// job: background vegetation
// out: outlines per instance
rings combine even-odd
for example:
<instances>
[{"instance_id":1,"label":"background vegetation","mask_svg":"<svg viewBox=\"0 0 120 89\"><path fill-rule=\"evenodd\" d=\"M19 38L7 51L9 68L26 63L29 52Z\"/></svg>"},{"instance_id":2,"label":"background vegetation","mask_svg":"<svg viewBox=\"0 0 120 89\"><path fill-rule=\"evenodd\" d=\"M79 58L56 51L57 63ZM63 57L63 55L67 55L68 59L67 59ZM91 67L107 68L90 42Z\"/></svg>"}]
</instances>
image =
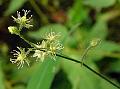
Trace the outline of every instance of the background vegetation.
<instances>
[{"instance_id":1,"label":"background vegetation","mask_svg":"<svg viewBox=\"0 0 120 89\"><path fill-rule=\"evenodd\" d=\"M0 0L0 13L1 11L0 18L0 89L115 89L115 87L110 84L94 74L86 68L82 67L78 64L58 57L56 62L50 59L51 58L46 59L43 63L39 62L33 63L31 60L31 67L28 68L27 66L23 68L18 70L16 66L10 63L9 59L11 56L10 52L18 46L24 47L26 48L31 46L29 45L17 36L9 34L8 30L8 26L15 25L10 15L16 16L16 10L20 11L23 15L22 9L32 10L30 14L34 15L33 16L33 23L34 27L29 30L23 32L24 36L29 40L35 43L41 41L41 37L45 32L50 31L51 26L55 32L61 32L62 36L61 40L64 46L63 54L67 55L71 57L79 60L83 52L88 45L90 40L94 38L98 38L102 39L101 44L97 47L89 51L87 58L83 61L90 66L95 70L105 75L118 84L120 83L120 0ZM30 58L32 60L36 60L31 57Z\"/></svg>"}]
</instances>

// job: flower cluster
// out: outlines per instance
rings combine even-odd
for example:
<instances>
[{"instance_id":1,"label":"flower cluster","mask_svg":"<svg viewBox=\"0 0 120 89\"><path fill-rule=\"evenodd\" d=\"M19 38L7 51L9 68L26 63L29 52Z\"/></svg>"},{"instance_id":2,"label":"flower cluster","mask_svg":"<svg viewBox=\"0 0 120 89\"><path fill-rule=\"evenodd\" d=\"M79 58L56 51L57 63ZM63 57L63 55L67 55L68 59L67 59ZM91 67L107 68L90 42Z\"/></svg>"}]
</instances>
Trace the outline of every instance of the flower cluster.
<instances>
[{"instance_id":1,"label":"flower cluster","mask_svg":"<svg viewBox=\"0 0 120 89\"><path fill-rule=\"evenodd\" d=\"M34 26L29 23L31 23L32 15L29 17L26 16L29 14L30 10L28 10L28 11L23 9L22 12L23 10L24 14L22 17L20 14L21 13L17 11L17 17L16 19L13 15L12 17L14 21L18 24L18 27L14 26L9 26L8 29L11 34L14 34L19 35L21 30L23 29L21 28L25 28L29 29L29 28Z\"/></svg>"},{"instance_id":2,"label":"flower cluster","mask_svg":"<svg viewBox=\"0 0 120 89\"><path fill-rule=\"evenodd\" d=\"M18 23L20 25L20 29L24 27L27 28L29 28L33 26L33 25L30 24L32 16L32 14L28 19L27 16L29 14L30 10L28 10L28 11L23 9L22 12L23 10L24 14L21 18L20 12L17 11L17 17L16 19L13 15L12 17L16 23Z\"/></svg>"},{"instance_id":3,"label":"flower cluster","mask_svg":"<svg viewBox=\"0 0 120 89\"><path fill-rule=\"evenodd\" d=\"M49 34L46 33L46 37L44 38L48 41L51 42L55 41L54 42L60 37L60 33L56 34L54 31L53 33L51 29L51 33L47 33Z\"/></svg>"},{"instance_id":4,"label":"flower cluster","mask_svg":"<svg viewBox=\"0 0 120 89\"><path fill-rule=\"evenodd\" d=\"M23 67L24 63L26 62L29 67L29 62L28 57L27 59L29 53L32 51L34 52L33 56L31 56L36 58L36 62L37 61L41 60L43 62L45 58L45 57L49 56L53 59L55 60L56 56L56 53L63 49L63 47L61 43L60 43L56 37L58 37L58 34L56 34L54 32L52 32L48 34L48 36L44 37L48 40L43 40L40 44L40 42L36 44L35 43L35 47L31 48L30 47L28 51L25 51L25 48L21 48L17 47L19 51L13 50L13 52L12 52L14 56L14 58L10 58L10 61L15 64L16 63L17 63L18 69ZM53 33L54 33L54 34L50 36L50 34L51 34ZM49 35L50 38L48 38Z\"/></svg>"},{"instance_id":5,"label":"flower cluster","mask_svg":"<svg viewBox=\"0 0 120 89\"><path fill-rule=\"evenodd\" d=\"M56 34L55 32L49 32L51 33L47 34L46 33L45 40L44 39L40 45L39 42L36 46L37 50L35 50L35 52L33 56L33 57L37 57L37 59L41 59L41 61L45 61L44 60L47 55L50 55L55 61L56 53L58 52L64 48L60 42L59 43L58 39L60 36L60 34Z\"/></svg>"},{"instance_id":6,"label":"flower cluster","mask_svg":"<svg viewBox=\"0 0 120 89\"><path fill-rule=\"evenodd\" d=\"M39 48L37 49L36 49L34 54L33 57L37 57L36 61L38 61L39 57L41 60L42 61L44 61L44 57L47 55L45 47L46 48L47 47L45 41L43 40L41 44L39 43L37 43L36 48Z\"/></svg>"},{"instance_id":7,"label":"flower cluster","mask_svg":"<svg viewBox=\"0 0 120 89\"><path fill-rule=\"evenodd\" d=\"M26 63L29 67L29 62L28 57L27 59L29 52L30 54L30 50L29 49L26 53L25 50L25 48L23 48L17 47L19 51L13 50L13 52L12 52L14 56L14 58L10 58L10 60L13 64L16 63L17 63L18 69L23 67L24 63L26 62Z\"/></svg>"},{"instance_id":8,"label":"flower cluster","mask_svg":"<svg viewBox=\"0 0 120 89\"><path fill-rule=\"evenodd\" d=\"M58 52L63 49L63 47L61 43L59 41L60 34L58 33L57 35L56 33L51 31L50 33L46 33L45 38L44 36L44 40L41 40L43 41L36 44L32 43L28 41L21 35L20 31L22 31L23 27L28 28L32 27L33 25L30 24L30 22L32 15L28 18L27 17L27 16L30 11L29 9L29 11L25 10L23 10L24 12L24 14L21 18L20 12L17 11L17 18L16 18L12 16L12 17L17 24L19 24L19 27L13 26L9 26L8 29L11 34L15 34L18 35L29 44L31 45L31 49L30 47L26 52L25 48L23 48L17 47L19 51L13 50L13 53L12 51L14 58L10 58L10 61L14 64L16 63L18 67L18 69L23 67L25 63L29 66L29 62L30 60L28 58L29 53L33 54L32 57L36 58L36 61L41 60L43 62L45 58L45 57L49 56L53 59L55 60L56 54Z\"/></svg>"}]
</instances>

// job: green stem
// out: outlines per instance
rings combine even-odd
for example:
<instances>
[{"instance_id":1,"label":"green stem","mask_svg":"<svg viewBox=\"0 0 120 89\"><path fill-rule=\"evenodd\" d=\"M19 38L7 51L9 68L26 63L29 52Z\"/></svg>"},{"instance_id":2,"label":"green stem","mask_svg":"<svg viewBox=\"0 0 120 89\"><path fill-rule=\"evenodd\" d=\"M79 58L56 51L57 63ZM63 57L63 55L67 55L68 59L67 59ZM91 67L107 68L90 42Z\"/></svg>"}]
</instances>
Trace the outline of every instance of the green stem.
<instances>
[{"instance_id":1,"label":"green stem","mask_svg":"<svg viewBox=\"0 0 120 89\"><path fill-rule=\"evenodd\" d=\"M117 85L113 82L107 78L103 75L97 72L87 65L88 64L83 63L84 68L85 67L97 75L111 84L117 88L120 89L120 86ZM64 58L71 61L78 63L80 63L81 65L82 62L69 57L58 54L55 54L58 56L62 58Z\"/></svg>"},{"instance_id":2,"label":"green stem","mask_svg":"<svg viewBox=\"0 0 120 89\"><path fill-rule=\"evenodd\" d=\"M81 63L82 61L81 66L83 65L83 61L87 55L88 51L93 47L89 45L85 50L83 53L82 57L81 58Z\"/></svg>"},{"instance_id":3,"label":"green stem","mask_svg":"<svg viewBox=\"0 0 120 89\"><path fill-rule=\"evenodd\" d=\"M71 61L78 63L83 64L84 68L85 67L97 75L111 84L117 88L120 89L120 85L119 87L118 85L114 83L103 75L97 72L91 68L86 64L82 62L69 57L58 54L55 55L58 56L62 58L64 58ZM19 35L21 38L33 47L36 48L34 44L28 41L21 35ZM84 57L88 51L91 47L89 47L85 50L87 51L83 54L82 61L84 58Z\"/></svg>"},{"instance_id":4,"label":"green stem","mask_svg":"<svg viewBox=\"0 0 120 89\"><path fill-rule=\"evenodd\" d=\"M31 46L36 48L35 44L27 40L21 35L19 33L20 38L21 38L25 41L30 45L31 45Z\"/></svg>"},{"instance_id":5,"label":"green stem","mask_svg":"<svg viewBox=\"0 0 120 89\"><path fill-rule=\"evenodd\" d=\"M48 20L46 16L44 14L40 9L36 3L35 0L29 0L29 1L31 5L39 16L41 20L44 24L48 24Z\"/></svg>"},{"instance_id":6,"label":"green stem","mask_svg":"<svg viewBox=\"0 0 120 89\"><path fill-rule=\"evenodd\" d=\"M71 28L68 34L69 35L70 35L77 30L77 29L81 24L82 23L78 23L76 24L72 27Z\"/></svg>"}]
</instances>

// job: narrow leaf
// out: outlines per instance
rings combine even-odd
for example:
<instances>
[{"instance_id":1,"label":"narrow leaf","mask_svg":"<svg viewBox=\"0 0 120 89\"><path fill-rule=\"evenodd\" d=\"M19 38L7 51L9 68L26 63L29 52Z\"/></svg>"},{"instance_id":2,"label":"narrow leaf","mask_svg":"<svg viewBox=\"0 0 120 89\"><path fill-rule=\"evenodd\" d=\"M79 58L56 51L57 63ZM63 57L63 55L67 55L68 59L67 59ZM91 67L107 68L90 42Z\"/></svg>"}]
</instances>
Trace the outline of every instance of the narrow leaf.
<instances>
[{"instance_id":1,"label":"narrow leaf","mask_svg":"<svg viewBox=\"0 0 120 89\"><path fill-rule=\"evenodd\" d=\"M57 65L59 64L58 59L57 57L55 62L54 60L50 58L46 58L44 62L43 61L42 66L40 63L37 67L37 68L32 75L30 81L28 83L27 89L49 89L55 74L55 70L57 69ZM53 25L49 25L42 28L36 32L34 32L28 33L29 36L34 38L35 39L40 40L38 39L42 39L40 38L45 36L43 35L49 32L51 32L51 28L52 30L52 31L56 32L60 32L61 34L61 39L59 40L63 41L64 38L65 40L65 36L67 33L67 29L63 26L59 24L51 24Z\"/></svg>"}]
</instances>

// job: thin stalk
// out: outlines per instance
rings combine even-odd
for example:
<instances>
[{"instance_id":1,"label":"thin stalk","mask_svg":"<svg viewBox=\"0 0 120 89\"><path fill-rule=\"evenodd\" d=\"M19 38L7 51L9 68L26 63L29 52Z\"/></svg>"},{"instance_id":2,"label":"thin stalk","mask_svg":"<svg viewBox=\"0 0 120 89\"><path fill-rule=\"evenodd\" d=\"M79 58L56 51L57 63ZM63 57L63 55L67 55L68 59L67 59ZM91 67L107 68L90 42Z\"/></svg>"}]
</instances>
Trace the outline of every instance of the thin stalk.
<instances>
[{"instance_id":1,"label":"thin stalk","mask_svg":"<svg viewBox=\"0 0 120 89\"><path fill-rule=\"evenodd\" d=\"M113 82L103 75L97 72L90 67L86 64L82 62L69 57L58 54L55 55L65 59L78 63L81 63L79 64L83 63L83 66L87 68L87 69L91 71L97 75L111 84L117 88L120 89L120 86L117 85Z\"/></svg>"},{"instance_id":2,"label":"thin stalk","mask_svg":"<svg viewBox=\"0 0 120 89\"><path fill-rule=\"evenodd\" d=\"M89 70L93 72L93 73L97 75L111 84L117 88L120 89L120 86L119 86L107 78L103 75L97 72L86 64L82 62L69 57L63 55L57 54L55 55L65 59L75 62L81 64ZM33 47L36 48L34 44L25 39L22 35L19 35L21 38ZM88 51L84 52L87 53L87 52ZM43 51L44 51L44 50L43 49Z\"/></svg>"},{"instance_id":3,"label":"thin stalk","mask_svg":"<svg viewBox=\"0 0 120 89\"><path fill-rule=\"evenodd\" d=\"M83 61L87 55L88 51L93 47L91 45L87 47L83 53L82 57L81 58L81 67L83 65Z\"/></svg>"},{"instance_id":4,"label":"thin stalk","mask_svg":"<svg viewBox=\"0 0 120 89\"><path fill-rule=\"evenodd\" d=\"M48 24L48 20L44 13L40 10L39 6L36 4L35 0L29 0L29 1L31 5L39 16L41 20L44 24Z\"/></svg>"},{"instance_id":5,"label":"thin stalk","mask_svg":"<svg viewBox=\"0 0 120 89\"><path fill-rule=\"evenodd\" d=\"M31 42L27 40L21 35L19 33L20 38L21 38L26 42L33 47L35 47L34 43Z\"/></svg>"},{"instance_id":6,"label":"thin stalk","mask_svg":"<svg viewBox=\"0 0 120 89\"><path fill-rule=\"evenodd\" d=\"M77 23L76 25L71 28L68 34L69 35L70 35L77 30L77 29L81 24L82 23Z\"/></svg>"}]
</instances>

